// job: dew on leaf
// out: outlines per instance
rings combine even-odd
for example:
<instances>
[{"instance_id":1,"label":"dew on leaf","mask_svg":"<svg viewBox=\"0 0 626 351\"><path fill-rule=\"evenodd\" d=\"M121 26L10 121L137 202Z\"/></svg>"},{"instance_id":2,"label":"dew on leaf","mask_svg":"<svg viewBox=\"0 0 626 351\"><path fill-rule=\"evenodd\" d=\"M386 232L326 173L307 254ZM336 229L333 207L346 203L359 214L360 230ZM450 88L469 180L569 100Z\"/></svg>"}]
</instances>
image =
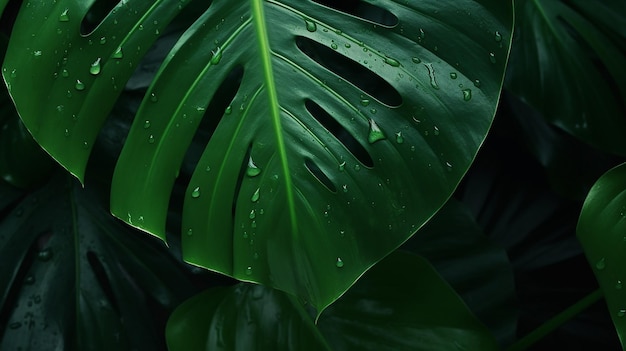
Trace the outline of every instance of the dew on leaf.
<instances>
[{"instance_id":1,"label":"dew on leaf","mask_svg":"<svg viewBox=\"0 0 626 351\"><path fill-rule=\"evenodd\" d=\"M343 172L345 169L346 162L344 161L340 163L338 167L339 171Z\"/></svg>"},{"instance_id":2,"label":"dew on leaf","mask_svg":"<svg viewBox=\"0 0 626 351\"><path fill-rule=\"evenodd\" d=\"M147 119L144 123L144 129L149 129L151 125L150 121L148 120Z\"/></svg>"},{"instance_id":3,"label":"dew on leaf","mask_svg":"<svg viewBox=\"0 0 626 351\"><path fill-rule=\"evenodd\" d=\"M53 256L52 250L50 249L46 249L39 251L37 254L37 259L41 261L46 262L50 260Z\"/></svg>"},{"instance_id":4,"label":"dew on leaf","mask_svg":"<svg viewBox=\"0 0 626 351\"><path fill-rule=\"evenodd\" d=\"M247 176L252 177L258 176L261 172L261 169L257 167L253 160L251 156L249 158L246 172Z\"/></svg>"},{"instance_id":5,"label":"dew on leaf","mask_svg":"<svg viewBox=\"0 0 626 351\"><path fill-rule=\"evenodd\" d=\"M342 259L338 257L335 264L337 268L342 268L344 265L344 263Z\"/></svg>"},{"instance_id":6,"label":"dew on leaf","mask_svg":"<svg viewBox=\"0 0 626 351\"><path fill-rule=\"evenodd\" d=\"M606 265L605 258L601 258L595 265L596 269L600 270L604 270L606 267Z\"/></svg>"},{"instance_id":7,"label":"dew on leaf","mask_svg":"<svg viewBox=\"0 0 626 351\"><path fill-rule=\"evenodd\" d=\"M89 70L92 75L98 75L101 71L101 66L100 61L101 63L101 58L97 58L91 65Z\"/></svg>"},{"instance_id":8,"label":"dew on leaf","mask_svg":"<svg viewBox=\"0 0 626 351\"><path fill-rule=\"evenodd\" d=\"M432 63L426 63L425 65L427 68L430 79L430 85L435 89L439 89L439 87L436 81L436 78L434 69L432 65Z\"/></svg>"},{"instance_id":9,"label":"dew on leaf","mask_svg":"<svg viewBox=\"0 0 626 351\"><path fill-rule=\"evenodd\" d=\"M307 19L308 20L305 20L306 29L310 32L315 32L317 30L317 26L315 22L312 21Z\"/></svg>"},{"instance_id":10,"label":"dew on leaf","mask_svg":"<svg viewBox=\"0 0 626 351\"><path fill-rule=\"evenodd\" d=\"M217 65L221 61L222 55L222 51L221 47L217 47L215 51L212 51L212 57L210 61L212 65Z\"/></svg>"},{"instance_id":11,"label":"dew on leaf","mask_svg":"<svg viewBox=\"0 0 626 351\"><path fill-rule=\"evenodd\" d=\"M68 22L69 20L69 13L68 15L69 9L66 8L60 15L59 17L59 21L62 22Z\"/></svg>"},{"instance_id":12,"label":"dew on leaf","mask_svg":"<svg viewBox=\"0 0 626 351\"><path fill-rule=\"evenodd\" d=\"M500 32L499 31L495 31L494 36L494 40L497 42L501 42L502 40L502 36Z\"/></svg>"},{"instance_id":13,"label":"dew on leaf","mask_svg":"<svg viewBox=\"0 0 626 351\"><path fill-rule=\"evenodd\" d=\"M123 54L122 49L121 47L118 47L111 56L112 58L117 59L121 59L123 58Z\"/></svg>"},{"instance_id":14,"label":"dew on leaf","mask_svg":"<svg viewBox=\"0 0 626 351\"><path fill-rule=\"evenodd\" d=\"M191 197L194 198L199 198L201 194L200 191L200 187L196 187L191 193Z\"/></svg>"},{"instance_id":15,"label":"dew on leaf","mask_svg":"<svg viewBox=\"0 0 626 351\"><path fill-rule=\"evenodd\" d=\"M380 128L376 123L374 120L370 119L369 122L369 127L368 142L371 144L384 139L386 138L384 134Z\"/></svg>"},{"instance_id":16,"label":"dew on leaf","mask_svg":"<svg viewBox=\"0 0 626 351\"><path fill-rule=\"evenodd\" d=\"M255 219L256 217L256 212L254 209L250 211L249 217L251 219Z\"/></svg>"},{"instance_id":17,"label":"dew on leaf","mask_svg":"<svg viewBox=\"0 0 626 351\"><path fill-rule=\"evenodd\" d=\"M450 73L450 78L453 79L457 79L457 73L453 72Z\"/></svg>"},{"instance_id":18,"label":"dew on leaf","mask_svg":"<svg viewBox=\"0 0 626 351\"><path fill-rule=\"evenodd\" d=\"M396 141L398 144L402 144L404 142L404 138L401 131L396 133Z\"/></svg>"},{"instance_id":19,"label":"dew on leaf","mask_svg":"<svg viewBox=\"0 0 626 351\"><path fill-rule=\"evenodd\" d=\"M255 192L253 194L251 198L251 201L254 202L258 202L260 198L260 188L257 188Z\"/></svg>"},{"instance_id":20,"label":"dew on leaf","mask_svg":"<svg viewBox=\"0 0 626 351\"><path fill-rule=\"evenodd\" d=\"M253 270L251 266L248 266L245 271L245 274L249 276L252 275Z\"/></svg>"},{"instance_id":21,"label":"dew on leaf","mask_svg":"<svg viewBox=\"0 0 626 351\"><path fill-rule=\"evenodd\" d=\"M385 63L393 67L399 67L400 65L399 61L396 60L396 59L389 57L385 57L384 60Z\"/></svg>"},{"instance_id":22,"label":"dew on leaf","mask_svg":"<svg viewBox=\"0 0 626 351\"><path fill-rule=\"evenodd\" d=\"M417 64L421 63L421 59L417 57L413 57L412 60L412 62Z\"/></svg>"},{"instance_id":23,"label":"dew on leaf","mask_svg":"<svg viewBox=\"0 0 626 351\"><path fill-rule=\"evenodd\" d=\"M85 84L80 81L81 80L76 80L75 87L75 89L79 91L83 91L85 88Z\"/></svg>"},{"instance_id":24,"label":"dew on leaf","mask_svg":"<svg viewBox=\"0 0 626 351\"><path fill-rule=\"evenodd\" d=\"M494 53L489 53L489 59L492 64L495 64L496 62L496 58Z\"/></svg>"},{"instance_id":25,"label":"dew on leaf","mask_svg":"<svg viewBox=\"0 0 626 351\"><path fill-rule=\"evenodd\" d=\"M464 89L462 90L463 96L463 100L466 101L470 101L472 97L472 93L471 89Z\"/></svg>"}]
</instances>

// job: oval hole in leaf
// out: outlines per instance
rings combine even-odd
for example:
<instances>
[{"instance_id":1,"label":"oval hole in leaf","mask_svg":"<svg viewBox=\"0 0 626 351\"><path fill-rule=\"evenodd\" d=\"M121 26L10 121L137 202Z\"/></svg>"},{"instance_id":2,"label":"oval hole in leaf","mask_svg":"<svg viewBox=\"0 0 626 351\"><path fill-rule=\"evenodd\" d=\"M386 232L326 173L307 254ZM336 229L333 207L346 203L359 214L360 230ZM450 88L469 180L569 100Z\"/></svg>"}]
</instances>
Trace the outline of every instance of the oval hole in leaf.
<instances>
[{"instance_id":1,"label":"oval hole in leaf","mask_svg":"<svg viewBox=\"0 0 626 351\"><path fill-rule=\"evenodd\" d=\"M399 22L398 18L391 12L383 8L358 0L344 0L340 1L334 0L313 0L314 2L334 9L357 17L367 21L375 23L385 27L395 27Z\"/></svg>"},{"instance_id":2,"label":"oval hole in leaf","mask_svg":"<svg viewBox=\"0 0 626 351\"><path fill-rule=\"evenodd\" d=\"M308 38L302 37L296 37L296 44L301 51L319 64L340 76L345 80L350 82L368 94L384 104L393 107L399 107L402 103L402 97L394 87L382 78L358 63L342 55L327 47Z\"/></svg>"},{"instance_id":3,"label":"oval hole in leaf","mask_svg":"<svg viewBox=\"0 0 626 351\"><path fill-rule=\"evenodd\" d=\"M120 310L108 277L106 271L104 267L97 256L93 251L88 251L86 255L89 264L103 292L107 297L113 309L119 314Z\"/></svg>"},{"instance_id":4,"label":"oval hole in leaf","mask_svg":"<svg viewBox=\"0 0 626 351\"><path fill-rule=\"evenodd\" d=\"M305 102L305 106L309 113L332 134L344 145L344 147L364 165L368 167L373 167L373 160L364 147L338 122L326 111L316 103L308 98Z\"/></svg>"},{"instance_id":5,"label":"oval hole in leaf","mask_svg":"<svg viewBox=\"0 0 626 351\"><path fill-rule=\"evenodd\" d=\"M337 191L336 187L328 177L319 167L315 162L308 158L305 158L305 165L312 175L324 185L330 192L336 193Z\"/></svg>"},{"instance_id":6,"label":"oval hole in leaf","mask_svg":"<svg viewBox=\"0 0 626 351\"><path fill-rule=\"evenodd\" d=\"M118 1L112 0L96 0L90 7L88 11L81 21L80 34L85 36L93 32L107 16L118 3Z\"/></svg>"}]
</instances>

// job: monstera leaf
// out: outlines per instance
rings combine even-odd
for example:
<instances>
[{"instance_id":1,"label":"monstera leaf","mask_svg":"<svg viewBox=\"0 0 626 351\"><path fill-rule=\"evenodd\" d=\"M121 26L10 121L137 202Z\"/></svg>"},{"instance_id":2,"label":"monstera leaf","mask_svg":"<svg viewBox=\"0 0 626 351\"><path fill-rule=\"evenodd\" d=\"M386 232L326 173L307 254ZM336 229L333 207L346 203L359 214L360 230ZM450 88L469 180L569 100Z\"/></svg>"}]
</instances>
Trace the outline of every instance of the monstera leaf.
<instances>
[{"instance_id":1,"label":"monstera leaf","mask_svg":"<svg viewBox=\"0 0 626 351\"><path fill-rule=\"evenodd\" d=\"M180 263L167 252L162 244L133 230L111 217L92 192L72 185L76 181L63 174L39 190L21 198L15 196L15 192L0 181L0 300L0 350L155 350L164 349L163 328L167 314L179 303L193 293L194 288ZM10 199L14 205L10 208L4 208L4 199Z\"/></svg>"},{"instance_id":2,"label":"monstera leaf","mask_svg":"<svg viewBox=\"0 0 626 351\"><path fill-rule=\"evenodd\" d=\"M614 168L601 177L591 190L584 204L577 227L577 235L593 268L597 279L603 292L623 348L626 344L625 336L626 330L626 292L623 286L626 282L626 276L625 272L626 260L623 252L626 245L626 163Z\"/></svg>"},{"instance_id":3,"label":"monstera leaf","mask_svg":"<svg viewBox=\"0 0 626 351\"><path fill-rule=\"evenodd\" d=\"M544 0L521 0L516 2L516 37L507 74L507 86L535 109L543 113L544 117L564 130L582 140L605 151L626 156L626 105L626 79L625 52L626 2L618 0L591 1L583 0L562 1Z\"/></svg>"},{"instance_id":4,"label":"monstera leaf","mask_svg":"<svg viewBox=\"0 0 626 351\"><path fill-rule=\"evenodd\" d=\"M495 0L433 1L247 1L217 0L212 2L171 0L119 2L90 32L83 19L95 1L63 0L40 3L25 2L19 14L2 73L25 124L44 148L67 169L82 180L93 142L109 110L148 49L173 20L196 15L159 67L137 113L115 170L111 196L111 212L126 222L164 239L166 215L171 191L191 140L198 135L207 145L189 182L183 212L183 255L188 262L244 280L266 284L300 296L320 311L343 293L363 272L407 239L444 204L471 163L490 126L499 97L511 38L512 8L510 1Z\"/></svg>"},{"instance_id":5,"label":"monstera leaf","mask_svg":"<svg viewBox=\"0 0 626 351\"><path fill-rule=\"evenodd\" d=\"M197 295L183 303L171 316L166 329L169 351L234 350L386 350L497 350L497 344L486 328L474 317L455 293L426 261L418 256L402 252L394 252L371 270L314 323L306 308L292 297L270 288L243 283L233 287L212 289Z\"/></svg>"}]
</instances>

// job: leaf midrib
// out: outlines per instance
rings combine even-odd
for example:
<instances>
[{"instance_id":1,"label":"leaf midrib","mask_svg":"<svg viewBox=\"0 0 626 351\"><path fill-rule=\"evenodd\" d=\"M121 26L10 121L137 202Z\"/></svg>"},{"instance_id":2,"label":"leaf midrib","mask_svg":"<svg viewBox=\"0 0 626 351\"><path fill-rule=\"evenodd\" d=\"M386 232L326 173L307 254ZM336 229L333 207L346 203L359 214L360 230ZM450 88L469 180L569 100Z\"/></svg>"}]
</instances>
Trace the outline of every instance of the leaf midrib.
<instances>
[{"instance_id":1,"label":"leaf midrib","mask_svg":"<svg viewBox=\"0 0 626 351\"><path fill-rule=\"evenodd\" d=\"M272 55L271 51L263 6L263 0L251 0L252 11L252 15L258 43L259 54L262 65L264 82L267 92L270 116L275 134L276 138L276 146L279 158L285 185L287 205L291 224L291 234L297 237L298 231L298 227L295 209L293 184L289 170L287 152L283 135L283 129L281 123L280 109L275 81L274 78L271 59Z\"/></svg>"}]
</instances>

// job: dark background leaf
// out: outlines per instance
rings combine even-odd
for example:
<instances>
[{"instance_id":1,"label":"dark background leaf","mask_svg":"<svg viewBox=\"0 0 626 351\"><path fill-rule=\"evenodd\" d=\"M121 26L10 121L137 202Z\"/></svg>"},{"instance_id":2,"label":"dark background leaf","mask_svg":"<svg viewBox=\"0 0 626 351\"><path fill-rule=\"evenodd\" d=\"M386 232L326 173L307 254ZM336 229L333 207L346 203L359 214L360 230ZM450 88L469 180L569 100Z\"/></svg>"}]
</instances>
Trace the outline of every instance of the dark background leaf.
<instances>
[{"instance_id":1,"label":"dark background leaf","mask_svg":"<svg viewBox=\"0 0 626 351\"><path fill-rule=\"evenodd\" d=\"M195 351L206 350L387 350L497 350L495 341L485 327L480 324L454 292L425 260L409 253L395 252L374 267L345 294L325 311L314 326L312 318L316 312L295 298L273 289L244 283L228 289L215 289L207 291L188 300L176 310L168 323L168 343L170 351L185 350Z\"/></svg>"},{"instance_id":2,"label":"dark background leaf","mask_svg":"<svg viewBox=\"0 0 626 351\"><path fill-rule=\"evenodd\" d=\"M1 334L0 349L45 350L164 350L163 334L165 322L170 310L196 290L189 271L165 250L161 243L129 228L108 215L102 202L95 194L76 185L74 180L65 175L56 177L41 189L23 198L12 210L4 212L0 228L0 297L0 326Z\"/></svg>"}]
</instances>

